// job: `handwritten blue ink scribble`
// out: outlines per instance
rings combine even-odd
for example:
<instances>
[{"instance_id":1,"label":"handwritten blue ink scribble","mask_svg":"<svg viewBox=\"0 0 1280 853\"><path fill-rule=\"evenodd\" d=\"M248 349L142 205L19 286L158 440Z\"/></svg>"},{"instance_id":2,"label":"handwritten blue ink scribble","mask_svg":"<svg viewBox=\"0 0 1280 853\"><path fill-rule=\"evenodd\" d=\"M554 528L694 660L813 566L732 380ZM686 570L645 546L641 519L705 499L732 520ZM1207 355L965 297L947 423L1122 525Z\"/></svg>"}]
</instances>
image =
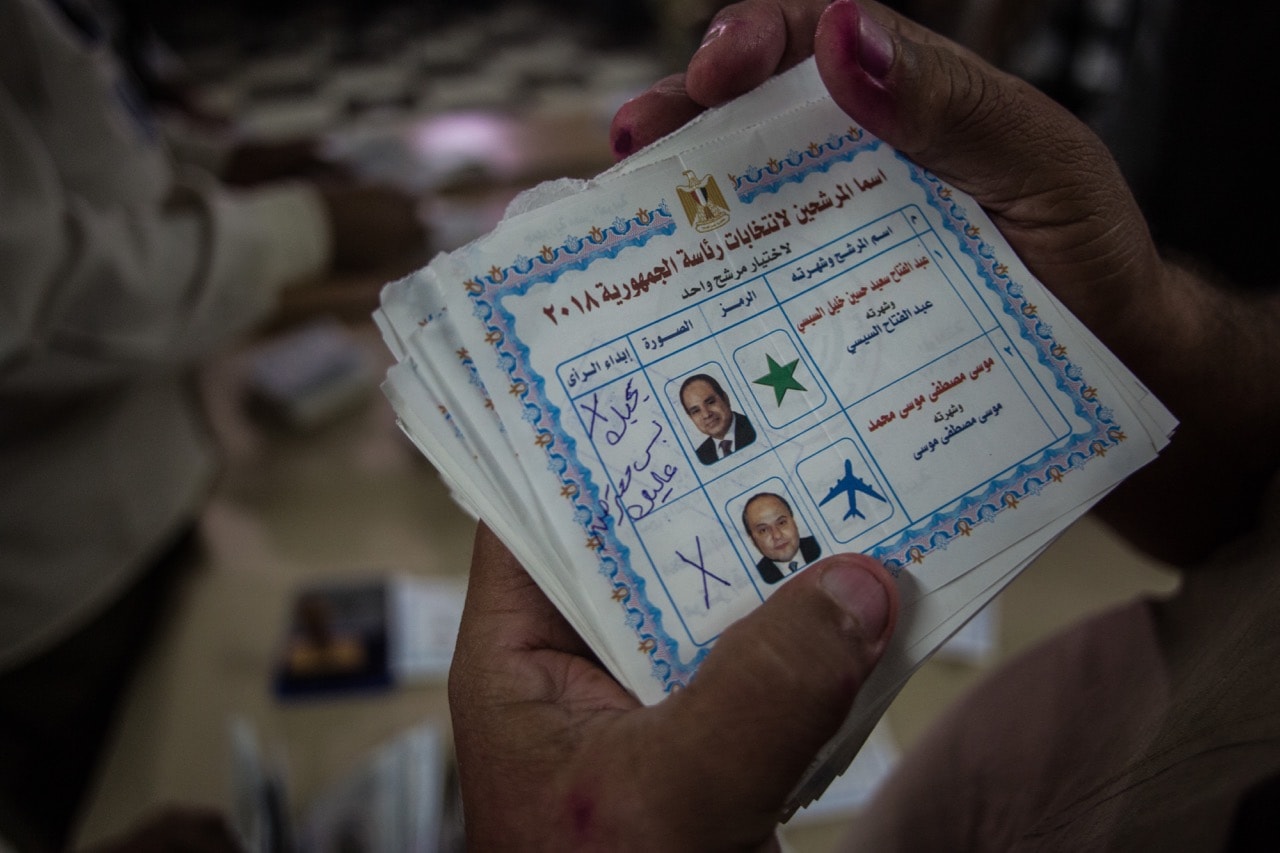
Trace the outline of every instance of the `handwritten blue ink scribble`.
<instances>
[{"instance_id":1,"label":"handwritten blue ink scribble","mask_svg":"<svg viewBox=\"0 0 1280 853\"><path fill-rule=\"evenodd\" d=\"M587 435L589 439L594 440L594 430L597 421L607 421L607 417L599 413L599 407L598 392L593 392L590 400L587 404L579 403L579 408L586 412L590 419L585 423Z\"/></svg>"},{"instance_id":2,"label":"handwritten blue ink scribble","mask_svg":"<svg viewBox=\"0 0 1280 853\"><path fill-rule=\"evenodd\" d=\"M635 389L632 379L627 379L624 391L624 407L625 411L619 410L617 406L610 406L611 410L618 420L619 426L606 432L605 436L607 443L611 446L616 446L625 436L627 427L636 422L635 413L640 403L650 400L648 395L641 397L639 392ZM642 467L647 467L648 461L646 456L646 461Z\"/></svg>"},{"instance_id":3,"label":"handwritten blue ink scribble","mask_svg":"<svg viewBox=\"0 0 1280 853\"><path fill-rule=\"evenodd\" d=\"M839 478L825 497L819 503L820 507L842 494L846 495L848 500L848 508L841 520L847 520L856 516L865 520L865 516L857 507L857 493L861 492L875 499L887 503L887 499L880 494L870 485L860 478L854 475L851 460L846 457L843 477Z\"/></svg>"},{"instance_id":4,"label":"handwritten blue ink scribble","mask_svg":"<svg viewBox=\"0 0 1280 853\"><path fill-rule=\"evenodd\" d=\"M730 582L707 570L703 565L704 561L700 538L695 534L695 542L697 549L697 561L694 562L677 550L675 555L683 562L694 567L701 573L704 592L704 607L709 610L710 606L708 580L710 578L726 586L731 586Z\"/></svg>"},{"instance_id":5,"label":"handwritten blue ink scribble","mask_svg":"<svg viewBox=\"0 0 1280 853\"><path fill-rule=\"evenodd\" d=\"M653 419L648 422L654 430L640 453L623 470L616 483L616 489L607 486L599 502L600 507L607 516L616 507L618 516L637 522L647 517L670 499L675 487L670 485L681 469L677 465L669 462L659 467L654 461L654 447L663 441L665 428L660 421ZM613 443L611 436L620 441L627 425L634 424L634 420L624 421L620 431L606 433L606 441ZM620 417L625 414L615 408L614 413ZM608 422L608 416L599 416L602 421ZM592 412L599 415L593 407Z\"/></svg>"},{"instance_id":6,"label":"handwritten blue ink scribble","mask_svg":"<svg viewBox=\"0 0 1280 853\"><path fill-rule=\"evenodd\" d=\"M578 405L588 418L585 425L589 440L594 440L597 421L609 427L604 436L608 446L617 446L625 437L628 427L636 423L635 413L640 404L650 399L647 394L642 397L635 387L632 379L628 379L624 391L624 403L621 409L616 405L610 405L607 412L600 412L599 392L593 392L589 401Z\"/></svg>"}]
</instances>

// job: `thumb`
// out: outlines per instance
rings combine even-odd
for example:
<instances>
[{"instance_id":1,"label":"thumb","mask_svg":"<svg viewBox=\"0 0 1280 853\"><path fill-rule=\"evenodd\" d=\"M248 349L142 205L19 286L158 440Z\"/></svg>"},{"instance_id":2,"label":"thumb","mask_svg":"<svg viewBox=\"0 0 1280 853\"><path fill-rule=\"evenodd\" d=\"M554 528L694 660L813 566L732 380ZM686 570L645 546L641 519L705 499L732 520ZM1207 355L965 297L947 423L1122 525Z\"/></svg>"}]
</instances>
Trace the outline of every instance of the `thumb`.
<instances>
[{"instance_id":1,"label":"thumb","mask_svg":"<svg viewBox=\"0 0 1280 853\"><path fill-rule=\"evenodd\" d=\"M1089 150L1077 152L1083 158L1107 157L1105 147L1073 115L1023 81L993 67L970 52L912 22L877 8L880 19L854 0L837 0L825 10L815 35L815 55L819 72L834 101L868 130L925 167L963 186L985 204L1012 200L1036 193L1027 180L1052 179L1042 168L1074 156L1079 145Z\"/></svg>"},{"instance_id":2,"label":"thumb","mask_svg":"<svg viewBox=\"0 0 1280 853\"><path fill-rule=\"evenodd\" d=\"M875 135L976 197L987 208L1003 214L1007 206L1070 183L1072 191L1089 182L1080 170L1096 172L1098 162L1113 165L1109 152L1097 137L1071 113L1021 79L994 68L970 52L920 26L876 7L883 22L854 0L838 0L825 10L814 38L818 70L834 101ZM1094 180L1093 184L1122 183L1116 170L1113 181Z\"/></svg>"},{"instance_id":3,"label":"thumb","mask_svg":"<svg viewBox=\"0 0 1280 853\"><path fill-rule=\"evenodd\" d=\"M1074 309L1104 317L1119 313L1120 304L1087 305L1084 296L1096 301L1100 292L1117 301L1128 297L1130 281L1149 279L1158 261L1143 219L1112 156L1100 139L1071 113L1022 80L994 68L975 55L924 28L879 7L839 0L824 11L814 38L817 68L835 103L870 132L926 168L968 193L989 213L1032 271Z\"/></svg>"},{"instance_id":4,"label":"thumb","mask_svg":"<svg viewBox=\"0 0 1280 853\"><path fill-rule=\"evenodd\" d=\"M814 565L781 588L761 607L726 630L688 688L651 710L665 717L663 729L677 735L670 754L677 757L683 788L695 797L686 805L701 814L703 825L740 825L745 840L773 832L785 799L821 747L838 731L859 689L883 653L896 621L898 601L895 583L885 568L867 556L836 555Z\"/></svg>"}]
</instances>

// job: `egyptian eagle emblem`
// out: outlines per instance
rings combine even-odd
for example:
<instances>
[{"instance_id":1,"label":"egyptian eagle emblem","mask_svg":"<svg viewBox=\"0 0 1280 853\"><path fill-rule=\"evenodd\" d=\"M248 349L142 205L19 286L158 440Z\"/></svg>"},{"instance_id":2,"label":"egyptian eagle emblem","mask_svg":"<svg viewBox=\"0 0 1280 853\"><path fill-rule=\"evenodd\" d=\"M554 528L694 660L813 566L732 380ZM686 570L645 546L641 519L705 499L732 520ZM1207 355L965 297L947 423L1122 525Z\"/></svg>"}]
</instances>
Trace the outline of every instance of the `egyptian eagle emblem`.
<instances>
[{"instance_id":1,"label":"egyptian eagle emblem","mask_svg":"<svg viewBox=\"0 0 1280 853\"><path fill-rule=\"evenodd\" d=\"M691 225L699 232L707 232L717 229L729 221L730 215L725 199L713 176L709 175L700 178L691 170L684 170L684 176L688 182L688 186L677 186L677 194Z\"/></svg>"}]
</instances>

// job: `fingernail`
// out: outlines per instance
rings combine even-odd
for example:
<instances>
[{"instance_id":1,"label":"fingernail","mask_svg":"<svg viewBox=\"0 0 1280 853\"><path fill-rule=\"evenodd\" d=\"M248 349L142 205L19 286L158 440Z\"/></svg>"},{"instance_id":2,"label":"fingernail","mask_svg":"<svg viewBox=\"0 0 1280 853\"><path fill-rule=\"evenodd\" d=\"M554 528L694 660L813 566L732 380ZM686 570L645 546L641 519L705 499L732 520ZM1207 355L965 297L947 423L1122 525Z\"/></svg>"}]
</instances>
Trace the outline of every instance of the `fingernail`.
<instances>
[{"instance_id":1,"label":"fingernail","mask_svg":"<svg viewBox=\"0 0 1280 853\"><path fill-rule=\"evenodd\" d=\"M857 47L857 59L859 64L867 74L878 80L884 79L892 66L895 54L895 47L891 34L859 7Z\"/></svg>"},{"instance_id":2,"label":"fingernail","mask_svg":"<svg viewBox=\"0 0 1280 853\"><path fill-rule=\"evenodd\" d=\"M889 594L879 579L866 570L856 566L836 565L827 569L821 579L821 585L843 610L857 620L864 638L874 640L882 637L889 621Z\"/></svg>"},{"instance_id":3,"label":"fingernail","mask_svg":"<svg viewBox=\"0 0 1280 853\"><path fill-rule=\"evenodd\" d=\"M718 21L712 23L703 38L700 44L699 49L706 46L710 43L718 38L725 32L728 27L728 23L724 21Z\"/></svg>"},{"instance_id":4,"label":"fingernail","mask_svg":"<svg viewBox=\"0 0 1280 853\"><path fill-rule=\"evenodd\" d=\"M629 156L633 151L634 142L630 130L626 128L622 128L615 132L612 142L612 146L615 156L620 159Z\"/></svg>"}]
</instances>

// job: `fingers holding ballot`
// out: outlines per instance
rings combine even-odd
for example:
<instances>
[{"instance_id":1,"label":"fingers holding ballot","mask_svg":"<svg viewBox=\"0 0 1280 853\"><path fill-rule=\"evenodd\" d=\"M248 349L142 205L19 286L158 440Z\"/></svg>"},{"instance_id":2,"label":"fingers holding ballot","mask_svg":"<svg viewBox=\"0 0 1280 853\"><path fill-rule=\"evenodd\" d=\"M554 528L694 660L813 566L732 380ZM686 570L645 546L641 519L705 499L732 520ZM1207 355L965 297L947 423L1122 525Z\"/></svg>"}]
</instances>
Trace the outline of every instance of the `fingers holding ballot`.
<instances>
[{"instance_id":1,"label":"fingers holding ballot","mask_svg":"<svg viewBox=\"0 0 1280 853\"><path fill-rule=\"evenodd\" d=\"M469 842L474 849L718 850L759 848L771 842L785 799L816 751L837 730L863 681L886 648L898 614L896 584L880 564L860 555L840 555L816 564L724 634L691 685L655 706L643 707L600 666L514 558L483 526L477 537L468 598L450 680L450 694Z\"/></svg>"},{"instance_id":2,"label":"fingers holding ballot","mask_svg":"<svg viewBox=\"0 0 1280 853\"><path fill-rule=\"evenodd\" d=\"M1162 450L1175 423L1167 411L1037 280L1037 274L1107 329L1122 326L1135 293L1160 277L1158 257L1105 149L1085 128L1032 90L877 6L757 1L722 10L685 74L666 78L617 113L611 139L625 161L571 195L554 186L518 209L498 230L384 290L378 322L397 359L384 386L408 432L495 536L481 534L450 687L463 791L475 846L717 849L769 844L776 821L815 798L844 769L909 674L1070 523ZM829 556L777 582L760 581L760 549L743 514L756 494L767 494ZM727 426L698 428L686 380L711 375L757 435L706 461L694 449Z\"/></svg>"},{"instance_id":3,"label":"fingers holding ballot","mask_svg":"<svg viewBox=\"0 0 1280 853\"><path fill-rule=\"evenodd\" d=\"M994 68L961 47L872 2L805 0L748 0L721 10L682 77L669 78L619 109L611 130L615 151L622 157L676 129L699 111L727 102L812 54L832 100L867 130L970 195L982 205L1033 272L1089 325L1125 330L1135 296L1159 277L1159 260L1143 219L1108 150L1091 131L1060 106L1019 79ZM1125 339L1099 332L1108 346Z\"/></svg>"},{"instance_id":4,"label":"fingers holding ballot","mask_svg":"<svg viewBox=\"0 0 1280 853\"><path fill-rule=\"evenodd\" d=\"M1249 353L1256 318L1270 315L1161 256L1132 194L1106 146L1089 128L1044 94L949 41L872 2L749 0L721 10L684 75L668 79L621 108L611 128L616 152L626 155L670 132L698 112L739 95L813 51L819 73L833 101L863 127L978 201L1034 275L1169 407L1180 420L1180 441L1161 460L1122 485L1100 508L1106 518L1136 544L1161 559L1184 565L1200 559L1247 519L1270 466L1254 464L1252 448L1272 445L1262 430L1271 420L1261 408L1270 397L1252 386L1244 373L1222 369ZM1201 519L1174 531L1151 521L1161 515ZM1248 438L1223 444L1223 412L1232 411L1230 431ZM1229 497L1206 507L1195 496L1208 492Z\"/></svg>"}]
</instances>

